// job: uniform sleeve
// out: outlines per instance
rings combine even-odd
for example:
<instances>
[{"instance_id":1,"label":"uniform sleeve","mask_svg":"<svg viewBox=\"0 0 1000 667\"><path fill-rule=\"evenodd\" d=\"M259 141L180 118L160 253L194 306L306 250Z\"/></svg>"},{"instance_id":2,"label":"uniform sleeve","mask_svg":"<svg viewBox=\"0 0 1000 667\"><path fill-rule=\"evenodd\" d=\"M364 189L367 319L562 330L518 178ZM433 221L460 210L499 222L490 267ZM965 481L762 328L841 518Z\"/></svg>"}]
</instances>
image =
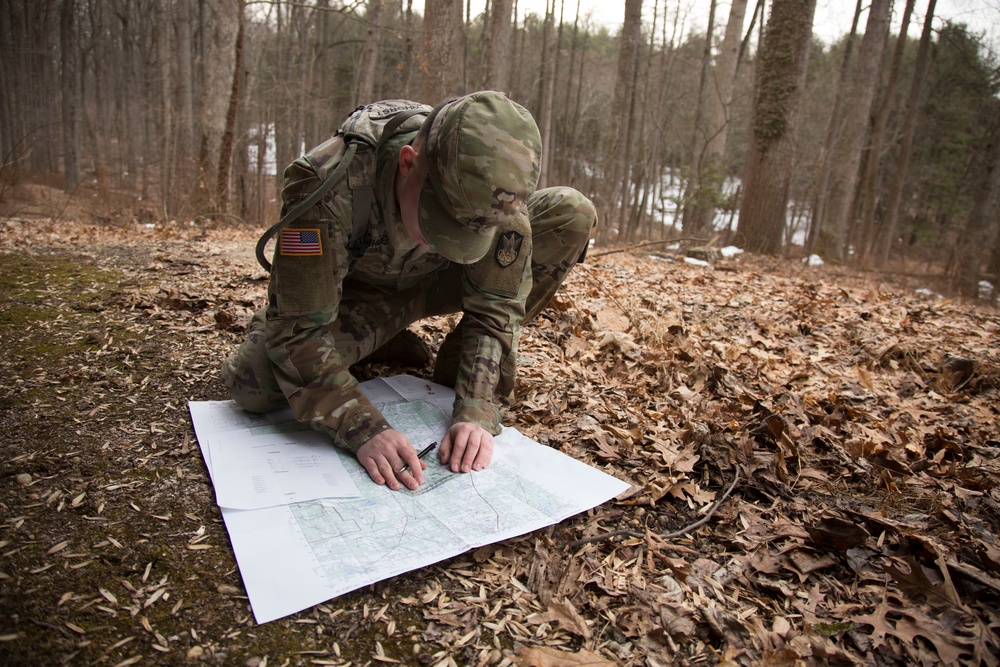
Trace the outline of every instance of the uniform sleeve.
<instances>
[{"instance_id":1,"label":"uniform sleeve","mask_svg":"<svg viewBox=\"0 0 1000 667\"><path fill-rule=\"evenodd\" d=\"M332 436L336 444L353 452L375 435L389 428L389 424L360 389L337 348L329 326L337 320L344 282L349 268L348 237L351 218L350 199L337 187L320 202L279 233L275 248L269 288L265 335L268 354L277 379L296 419ZM303 159L289 166L285 173L284 206L288 210L319 186L320 181L310 163Z\"/></svg>"},{"instance_id":2,"label":"uniform sleeve","mask_svg":"<svg viewBox=\"0 0 1000 667\"><path fill-rule=\"evenodd\" d=\"M491 251L482 260L466 268L463 284L463 308L461 357L455 386L456 398L453 409L452 422L475 422L494 435L499 434L503 408L509 407L515 382L517 348L521 322L524 317L526 300L531 289L531 233L527 215L521 215L513 222L498 229Z\"/></svg>"}]
</instances>

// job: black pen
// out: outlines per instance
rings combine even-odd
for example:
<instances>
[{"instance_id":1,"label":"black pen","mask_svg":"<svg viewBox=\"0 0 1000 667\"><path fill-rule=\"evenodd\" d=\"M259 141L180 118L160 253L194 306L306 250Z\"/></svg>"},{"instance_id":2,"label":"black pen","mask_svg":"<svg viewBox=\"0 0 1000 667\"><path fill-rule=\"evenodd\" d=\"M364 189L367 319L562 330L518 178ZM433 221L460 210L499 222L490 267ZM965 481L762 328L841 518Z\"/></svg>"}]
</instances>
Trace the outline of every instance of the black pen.
<instances>
[{"instance_id":1,"label":"black pen","mask_svg":"<svg viewBox=\"0 0 1000 667\"><path fill-rule=\"evenodd\" d=\"M422 459L428 454L436 448L438 444L437 442L433 442L428 446L418 453L417 458ZM409 467L408 465L404 465L398 472L402 472L406 471Z\"/></svg>"}]
</instances>

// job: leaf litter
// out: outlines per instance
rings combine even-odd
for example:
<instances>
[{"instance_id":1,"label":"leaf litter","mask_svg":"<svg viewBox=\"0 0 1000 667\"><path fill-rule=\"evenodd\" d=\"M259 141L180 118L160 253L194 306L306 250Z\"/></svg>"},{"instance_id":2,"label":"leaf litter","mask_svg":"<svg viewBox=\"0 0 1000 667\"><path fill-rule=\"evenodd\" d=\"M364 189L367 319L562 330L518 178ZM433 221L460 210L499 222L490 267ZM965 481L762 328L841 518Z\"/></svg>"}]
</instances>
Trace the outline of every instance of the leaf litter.
<instances>
[{"instance_id":1,"label":"leaf litter","mask_svg":"<svg viewBox=\"0 0 1000 667\"><path fill-rule=\"evenodd\" d=\"M632 483L618 499L547 529L492 545L338 598L265 626L255 625L186 413L186 401L226 398L217 376L221 359L238 344L251 313L265 302L266 278L251 254L256 231L239 228L115 227L10 220L0 241L6 264L0 428L4 450L3 522L0 534L0 653L6 664L34 664L43 654L59 664L213 663L259 665L479 665L858 664L998 664L1000 571L998 483L1000 358L998 313L953 300L935 299L835 267L808 267L745 255L706 266L685 263L680 255L615 252L578 267L547 310L522 332L516 401L506 421L535 439ZM433 345L439 344L456 318L443 316L413 327ZM382 364L355 367L359 380L402 371Z\"/></svg>"}]
</instances>

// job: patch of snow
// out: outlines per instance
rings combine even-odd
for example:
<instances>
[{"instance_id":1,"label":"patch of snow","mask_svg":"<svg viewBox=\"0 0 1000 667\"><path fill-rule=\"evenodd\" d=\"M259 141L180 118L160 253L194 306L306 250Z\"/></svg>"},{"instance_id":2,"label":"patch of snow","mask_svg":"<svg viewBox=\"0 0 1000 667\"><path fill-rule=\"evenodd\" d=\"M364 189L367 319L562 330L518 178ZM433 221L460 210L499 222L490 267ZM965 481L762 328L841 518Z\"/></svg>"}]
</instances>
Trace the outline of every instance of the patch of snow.
<instances>
[{"instance_id":1,"label":"patch of snow","mask_svg":"<svg viewBox=\"0 0 1000 667\"><path fill-rule=\"evenodd\" d=\"M725 246L720 251L723 257L727 258L731 258L743 253L745 251L739 247L733 246Z\"/></svg>"},{"instance_id":2,"label":"patch of snow","mask_svg":"<svg viewBox=\"0 0 1000 667\"><path fill-rule=\"evenodd\" d=\"M684 262L689 265L705 267L709 267L711 266L708 262L701 260L689 257L685 257Z\"/></svg>"},{"instance_id":3,"label":"patch of snow","mask_svg":"<svg viewBox=\"0 0 1000 667\"><path fill-rule=\"evenodd\" d=\"M817 255L813 254L803 260L808 266L821 266L825 264L821 257Z\"/></svg>"}]
</instances>

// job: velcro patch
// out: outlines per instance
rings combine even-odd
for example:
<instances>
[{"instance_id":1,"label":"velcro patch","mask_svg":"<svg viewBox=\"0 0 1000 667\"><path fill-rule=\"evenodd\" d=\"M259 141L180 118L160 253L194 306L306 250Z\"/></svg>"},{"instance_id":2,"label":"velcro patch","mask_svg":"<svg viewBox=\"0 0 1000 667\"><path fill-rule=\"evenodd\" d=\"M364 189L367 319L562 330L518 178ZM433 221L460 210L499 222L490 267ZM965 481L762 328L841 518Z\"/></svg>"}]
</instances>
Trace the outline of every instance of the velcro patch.
<instances>
[{"instance_id":1,"label":"velcro patch","mask_svg":"<svg viewBox=\"0 0 1000 667\"><path fill-rule=\"evenodd\" d=\"M285 229L281 231L279 244L280 254L284 256L322 256L323 252L320 232L319 228L299 229Z\"/></svg>"}]
</instances>

